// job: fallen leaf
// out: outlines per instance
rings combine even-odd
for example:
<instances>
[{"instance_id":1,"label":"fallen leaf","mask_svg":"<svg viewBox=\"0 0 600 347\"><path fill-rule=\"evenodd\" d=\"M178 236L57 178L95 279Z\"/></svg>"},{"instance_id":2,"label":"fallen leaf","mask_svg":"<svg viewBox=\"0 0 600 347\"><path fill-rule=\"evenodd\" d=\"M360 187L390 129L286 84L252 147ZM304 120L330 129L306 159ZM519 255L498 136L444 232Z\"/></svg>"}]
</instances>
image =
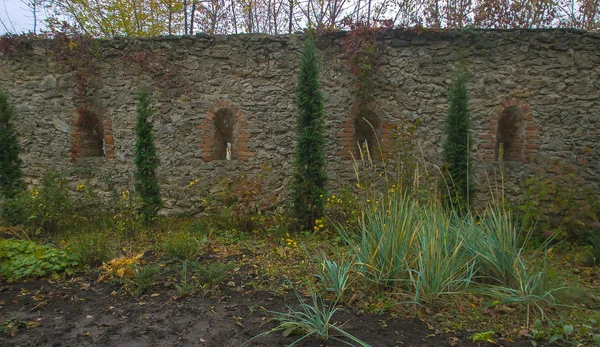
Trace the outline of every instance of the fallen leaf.
<instances>
[{"instance_id":1,"label":"fallen leaf","mask_svg":"<svg viewBox=\"0 0 600 347\"><path fill-rule=\"evenodd\" d=\"M160 296L160 293L155 293L151 294L151 297L156 297Z\"/></svg>"},{"instance_id":2,"label":"fallen leaf","mask_svg":"<svg viewBox=\"0 0 600 347\"><path fill-rule=\"evenodd\" d=\"M86 315L86 318L89 319L93 318L93 316L91 315Z\"/></svg>"}]
</instances>

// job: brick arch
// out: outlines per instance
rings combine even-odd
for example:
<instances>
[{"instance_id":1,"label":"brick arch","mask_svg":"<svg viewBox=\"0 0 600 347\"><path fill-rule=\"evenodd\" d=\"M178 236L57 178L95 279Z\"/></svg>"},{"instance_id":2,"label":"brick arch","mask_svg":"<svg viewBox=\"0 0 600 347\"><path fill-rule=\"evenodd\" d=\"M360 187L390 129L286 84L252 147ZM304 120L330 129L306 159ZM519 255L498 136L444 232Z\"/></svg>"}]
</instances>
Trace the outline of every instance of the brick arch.
<instances>
[{"instance_id":1,"label":"brick arch","mask_svg":"<svg viewBox=\"0 0 600 347\"><path fill-rule=\"evenodd\" d=\"M71 160L75 161L77 158L90 157L105 157L109 159L113 159L115 150L114 145L114 139L112 121L111 117L103 117L96 111L85 109L79 109L71 116Z\"/></svg>"},{"instance_id":2,"label":"brick arch","mask_svg":"<svg viewBox=\"0 0 600 347\"><path fill-rule=\"evenodd\" d=\"M248 142L249 136L247 132L247 122L245 114L229 100L221 99L211 105L205 116L200 123L195 127L201 131L201 142L196 145L202 152L195 155L207 162L225 159L225 149L220 147L224 146L225 141L231 141L231 160L247 161L251 157L256 154L249 151ZM221 122L223 121L230 122L231 132L225 139L220 128L216 122Z\"/></svg>"},{"instance_id":3,"label":"brick arch","mask_svg":"<svg viewBox=\"0 0 600 347\"><path fill-rule=\"evenodd\" d=\"M389 157L390 134L395 125L391 123L387 123L385 118L375 103L370 103L365 105L358 103L353 106L347 115L343 123L338 124L339 130L336 137L340 140L341 149L336 154L347 159L352 159L352 154L357 158L359 154L358 142L367 139L369 143L373 142L376 146L377 140L369 138L373 135L367 133L374 130L368 125L372 123L378 141L381 146L380 150L384 158ZM358 117L362 113L367 113L371 119L368 123ZM371 152L373 159L381 158L379 153L375 154Z\"/></svg>"},{"instance_id":4,"label":"brick arch","mask_svg":"<svg viewBox=\"0 0 600 347\"><path fill-rule=\"evenodd\" d=\"M541 127L534 124L531 109L528 104L521 100L517 99L506 99L496 108L490 119L488 129L486 133L480 134L479 139L480 139L479 150L484 161L492 162L498 159L498 153L500 145L507 145L504 156L504 160L529 162L534 159L536 152L540 149Z\"/></svg>"}]
</instances>

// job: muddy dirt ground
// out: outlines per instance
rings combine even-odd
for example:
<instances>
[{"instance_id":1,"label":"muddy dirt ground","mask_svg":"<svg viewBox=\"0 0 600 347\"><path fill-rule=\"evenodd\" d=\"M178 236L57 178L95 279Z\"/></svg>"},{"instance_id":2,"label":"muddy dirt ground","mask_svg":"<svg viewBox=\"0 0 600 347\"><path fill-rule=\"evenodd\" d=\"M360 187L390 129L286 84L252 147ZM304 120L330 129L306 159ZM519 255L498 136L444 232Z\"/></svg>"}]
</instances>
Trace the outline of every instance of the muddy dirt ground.
<instances>
[{"instance_id":1,"label":"muddy dirt ground","mask_svg":"<svg viewBox=\"0 0 600 347\"><path fill-rule=\"evenodd\" d=\"M95 283L93 277L79 277L67 282L52 283L40 280L24 283L0 283L0 320L2 327L0 334L0 346L104 346L125 346L129 347L146 346L242 346L287 346L299 337L285 337L279 332L260 337L247 343L252 337L275 326L275 322L269 320L272 315L266 310L283 311L286 304L294 307L298 304L294 293L280 296L266 292L244 294L225 287L217 297L174 299L172 290L162 290L137 298L119 291L118 285L109 283ZM369 314L357 314L353 312L338 312L334 319L342 323L345 330L373 346L477 346L469 341L470 334L436 334L428 324L418 319L399 319ZM343 346L338 342L322 342L314 338L309 338L302 341L298 346ZM525 340L515 345L528 346Z\"/></svg>"}]
</instances>

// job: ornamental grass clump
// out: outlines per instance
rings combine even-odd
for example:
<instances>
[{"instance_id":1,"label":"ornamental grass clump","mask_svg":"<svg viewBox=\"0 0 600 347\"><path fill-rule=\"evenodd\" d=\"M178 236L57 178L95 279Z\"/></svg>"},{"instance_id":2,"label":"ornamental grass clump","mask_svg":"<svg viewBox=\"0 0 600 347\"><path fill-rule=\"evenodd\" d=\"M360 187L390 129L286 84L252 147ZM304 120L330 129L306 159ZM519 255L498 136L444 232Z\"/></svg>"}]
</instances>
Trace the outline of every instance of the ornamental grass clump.
<instances>
[{"instance_id":1,"label":"ornamental grass clump","mask_svg":"<svg viewBox=\"0 0 600 347\"><path fill-rule=\"evenodd\" d=\"M471 237L469 230L464 228L460 219L456 217L454 212L446 212L438 205L434 204L419 209L417 214L418 224L417 242L414 252L414 259L409 259L411 267L410 271L411 289L414 294L414 302L434 303L441 295L464 293L470 285L475 273L475 257L469 255L466 248Z\"/></svg>"},{"instance_id":2,"label":"ornamental grass clump","mask_svg":"<svg viewBox=\"0 0 600 347\"><path fill-rule=\"evenodd\" d=\"M535 308L544 316L544 305L555 303L552 293L562 288L548 288L546 280L546 257L553 238L549 238L538 247L526 249L534 228L526 228L526 223L517 221L508 210L497 205L493 205L487 209L480 220L470 219L466 227L474 230L473 235L478 236L471 238L470 247L478 262L480 276L482 280L477 285L476 290L495 298L502 303L519 303L525 305L527 314L527 322L529 322L531 310Z\"/></svg>"},{"instance_id":3,"label":"ornamental grass clump","mask_svg":"<svg viewBox=\"0 0 600 347\"><path fill-rule=\"evenodd\" d=\"M343 330L333 318L334 314L341 309L337 306L338 300L328 303L323 298L312 286L310 289L311 299L308 303L304 301L302 297L294 287L294 291L299 304L297 308L286 305L288 312L269 312L275 315L275 320L280 321L277 326L254 337L242 345L247 344L253 340L271 333L281 331L284 337L295 335L299 335L300 337L287 346L292 346L313 335L323 341L334 340L346 345L354 346L369 347L370 345L347 332Z\"/></svg>"},{"instance_id":4,"label":"ornamental grass clump","mask_svg":"<svg viewBox=\"0 0 600 347\"><path fill-rule=\"evenodd\" d=\"M535 250L525 249L530 233L503 208L491 206L480 216L470 214L463 216L461 212L445 208L441 203L418 201L405 192L391 191L378 200L363 200L362 215L359 221L359 233L338 223L338 232L350 249L350 256L357 261L352 271L356 271L377 288L382 285L398 291L410 298L404 302L430 305L435 304L444 296L474 292L489 296L503 303L520 303L525 305L528 315L534 307L543 313L543 304L553 304L552 289L545 287L545 258L550 240Z\"/></svg>"},{"instance_id":5,"label":"ornamental grass clump","mask_svg":"<svg viewBox=\"0 0 600 347\"><path fill-rule=\"evenodd\" d=\"M438 204L420 205L404 192L389 193L381 202L375 201L365 202L364 212L360 224L359 235L347 233L342 227L338 230L350 247L352 254L356 259L359 271L367 278L376 283L399 288L411 294L413 302L420 303L433 301L441 295L464 291L473 279L475 259L466 252L466 243L469 239L451 215L446 214Z\"/></svg>"}]
</instances>

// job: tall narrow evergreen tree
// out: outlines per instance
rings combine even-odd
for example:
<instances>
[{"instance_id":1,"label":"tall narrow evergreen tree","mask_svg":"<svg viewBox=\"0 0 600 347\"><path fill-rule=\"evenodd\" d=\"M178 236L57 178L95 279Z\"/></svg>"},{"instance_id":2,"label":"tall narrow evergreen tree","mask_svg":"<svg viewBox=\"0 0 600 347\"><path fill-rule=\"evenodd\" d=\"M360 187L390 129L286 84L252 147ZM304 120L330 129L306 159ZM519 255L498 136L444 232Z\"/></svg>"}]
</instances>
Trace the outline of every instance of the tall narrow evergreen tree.
<instances>
[{"instance_id":1,"label":"tall narrow evergreen tree","mask_svg":"<svg viewBox=\"0 0 600 347\"><path fill-rule=\"evenodd\" d=\"M471 129L471 118L469 110L468 83L465 68L459 68L455 73L448 94L450 105L447 115L445 133L446 139L443 145L443 157L447 170L446 183L448 188L449 200L455 208L462 210L468 207L474 190L474 186L472 178L472 159L473 145Z\"/></svg>"},{"instance_id":2,"label":"tall narrow evergreen tree","mask_svg":"<svg viewBox=\"0 0 600 347\"><path fill-rule=\"evenodd\" d=\"M154 143L153 128L150 118L152 114L151 97L149 93L146 89L141 89L138 95L137 102L136 142L134 162L136 169L134 174L135 188L141 199L141 211L146 222L150 222L156 215L162 205L162 201L160 195L160 190L155 171L159 164L159 160Z\"/></svg>"},{"instance_id":3,"label":"tall narrow evergreen tree","mask_svg":"<svg viewBox=\"0 0 600 347\"><path fill-rule=\"evenodd\" d=\"M303 228L311 229L316 219L322 215L324 208L324 196L326 192L325 187L327 180L325 169L324 147L325 143L324 128L324 114L323 101L318 78L319 68L315 51L314 38L309 33L305 43L300 65L298 84L296 90L296 100L297 112L296 127L297 135L295 151L294 173L292 187L293 212Z\"/></svg>"},{"instance_id":4,"label":"tall narrow evergreen tree","mask_svg":"<svg viewBox=\"0 0 600 347\"><path fill-rule=\"evenodd\" d=\"M18 139L18 135L12 123L14 115L13 107L9 103L7 95L0 91L0 196L4 199L12 199L24 188L24 184L22 180L22 172L20 166L22 162L19 156L20 148Z\"/></svg>"}]
</instances>

